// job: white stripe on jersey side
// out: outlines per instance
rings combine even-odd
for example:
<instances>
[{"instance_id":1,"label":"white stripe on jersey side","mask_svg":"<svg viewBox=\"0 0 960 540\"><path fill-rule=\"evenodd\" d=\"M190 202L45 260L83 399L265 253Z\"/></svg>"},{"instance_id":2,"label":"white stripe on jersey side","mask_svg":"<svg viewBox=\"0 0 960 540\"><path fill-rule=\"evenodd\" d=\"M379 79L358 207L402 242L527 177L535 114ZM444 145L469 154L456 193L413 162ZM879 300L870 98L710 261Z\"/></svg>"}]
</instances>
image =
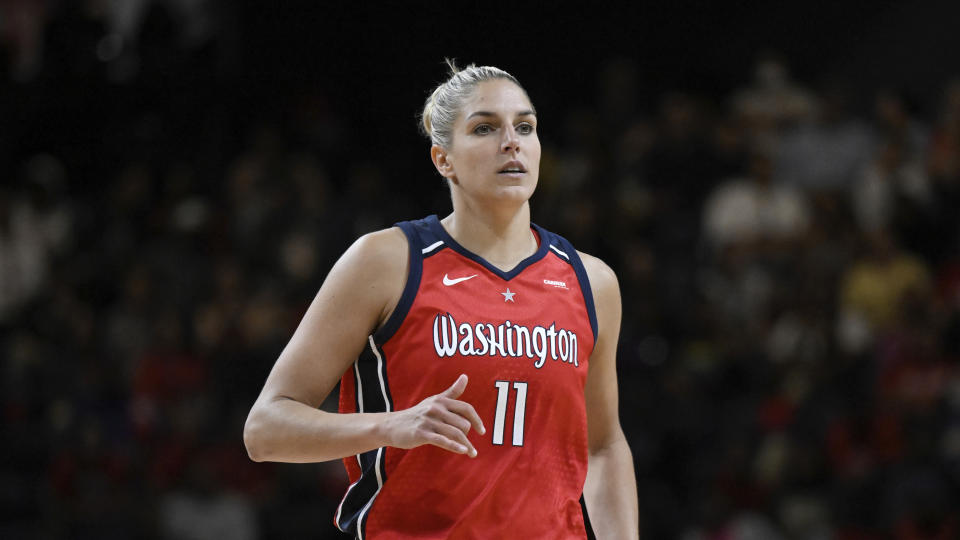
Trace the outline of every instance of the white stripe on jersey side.
<instances>
[{"instance_id":1,"label":"white stripe on jersey side","mask_svg":"<svg viewBox=\"0 0 960 540\"><path fill-rule=\"evenodd\" d=\"M422 249L422 254L426 254L433 251L437 248L443 245L445 243L441 240Z\"/></svg>"},{"instance_id":2,"label":"white stripe on jersey side","mask_svg":"<svg viewBox=\"0 0 960 540\"><path fill-rule=\"evenodd\" d=\"M361 511L357 521L357 536L358 540L364 540L363 531L364 519L374 501L383 487L383 483L381 473L381 468L382 464L384 447L378 449L375 465L376 476L378 484L378 489Z\"/></svg>"},{"instance_id":3,"label":"white stripe on jersey side","mask_svg":"<svg viewBox=\"0 0 960 540\"><path fill-rule=\"evenodd\" d=\"M377 458L375 464L375 471L378 484L378 490L367 504L365 505L357 522L358 532L358 537L362 540L362 531L361 527L363 518L382 487L383 484L381 472L383 447L378 449ZM368 335L368 341L372 351L378 361L378 374L385 405L386 412L391 412L391 408L385 387L385 382L383 372L383 360L376 346L372 335ZM360 379L358 365L358 361L354 361L354 365L355 375L357 383L359 407L359 412L363 412L363 401L362 386ZM349 495L351 490L359 483L359 479L350 485L344 497L338 506L335 522L340 530L344 532L340 525L342 505ZM360 454L356 455L362 473L362 463L360 460Z\"/></svg>"},{"instance_id":4,"label":"white stripe on jersey side","mask_svg":"<svg viewBox=\"0 0 960 540\"><path fill-rule=\"evenodd\" d=\"M342 506L349 496L352 490L359 482L362 477L362 474L360 478L351 484L348 488L344 496L338 506L335 518L335 524L340 531L344 532L348 532L341 526L341 520Z\"/></svg>"},{"instance_id":5,"label":"white stripe on jersey side","mask_svg":"<svg viewBox=\"0 0 960 540\"><path fill-rule=\"evenodd\" d=\"M549 247L569 261L570 259L568 255L553 245L551 244Z\"/></svg>"},{"instance_id":6,"label":"white stripe on jersey side","mask_svg":"<svg viewBox=\"0 0 960 540\"><path fill-rule=\"evenodd\" d=\"M364 412L364 407L363 390L362 383L359 372L359 359L354 362L354 366L356 385L357 389L358 409L359 414Z\"/></svg>"},{"instance_id":7,"label":"white stripe on jersey side","mask_svg":"<svg viewBox=\"0 0 960 540\"><path fill-rule=\"evenodd\" d=\"M385 384L383 369L383 360L374 341L373 337L371 334L368 339L372 352L376 356L378 363L378 373L381 390L383 395L386 412L391 412L391 406L388 399Z\"/></svg>"},{"instance_id":8,"label":"white stripe on jersey side","mask_svg":"<svg viewBox=\"0 0 960 540\"><path fill-rule=\"evenodd\" d=\"M355 379L357 391L358 407L358 412L363 414L364 410L363 390L359 371L359 359L354 362ZM356 457L362 474L363 467L360 454L357 454Z\"/></svg>"},{"instance_id":9,"label":"white stripe on jersey side","mask_svg":"<svg viewBox=\"0 0 960 540\"><path fill-rule=\"evenodd\" d=\"M346 532L341 527L340 521L343 502L347 500L351 491L359 482L362 478L362 472L363 468L360 454L356 454L356 458L361 472L361 477L349 486L338 507L335 519L335 523L341 531ZM359 373L358 360L354 362L355 383L357 390L358 412L363 413L364 411L364 404L361 377Z\"/></svg>"}]
</instances>

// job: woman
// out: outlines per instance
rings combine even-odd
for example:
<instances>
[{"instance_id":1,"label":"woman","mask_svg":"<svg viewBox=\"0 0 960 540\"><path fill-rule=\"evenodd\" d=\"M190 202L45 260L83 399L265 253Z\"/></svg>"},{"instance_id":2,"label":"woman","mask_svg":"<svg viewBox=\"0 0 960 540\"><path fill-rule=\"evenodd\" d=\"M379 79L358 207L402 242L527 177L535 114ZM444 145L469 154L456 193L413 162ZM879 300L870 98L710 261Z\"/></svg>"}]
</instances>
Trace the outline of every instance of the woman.
<instances>
[{"instance_id":1,"label":"woman","mask_svg":"<svg viewBox=\"0 0 960 540\"><path fill-rule=\"evenodd\" d=\"M422 125L432 141L431 159L451 190L453 213L440 221L434 216L363 236L336 263L275 366L248 417L243 436L250 456L257 461L312 462L343 458L352 482L334 519L338 527L361 538L584 538L586 530L579 501L582 493L598 538L630 538L638 535L636 491L631 455L618 420L615 357L621 313L618 285L614 273L599 259L578 253L564 239L530 223L529 199L537 185L540 155L536 114L525 91L513 76L497 68L470 66L460 72L451 64L452 74L426 101ZM340 415L317 409L341 377Z\"/></svg>"}]
</instances>

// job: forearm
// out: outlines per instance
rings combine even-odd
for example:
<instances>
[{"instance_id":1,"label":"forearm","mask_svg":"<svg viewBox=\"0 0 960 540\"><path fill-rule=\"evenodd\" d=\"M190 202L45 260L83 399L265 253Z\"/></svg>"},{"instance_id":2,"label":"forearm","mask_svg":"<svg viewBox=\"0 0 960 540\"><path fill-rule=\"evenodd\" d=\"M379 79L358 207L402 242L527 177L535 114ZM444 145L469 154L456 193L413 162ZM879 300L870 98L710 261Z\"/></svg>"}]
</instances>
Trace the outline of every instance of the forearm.
<instances>
[{"instance_id":1,"label":"forearm","mask_svg":"<svg viewBox=\"0 0 960 540\"><path fill-rule=\"evenodd\" d=\"M388 413L368 413L342 414L326 412L294 400L279 398L256 403L248 417L244 429L244 440L248 453L253 460L298 463L318 462L338 459L388 445L389 441L384 428Z\"/></svg>"},{"instance_id":2,"label":"forearm","mask_svg":"<svg viewBox=\"0 0 960 540\"><path fill-rule=\"evenodd\" d=\"M637 539L639 534L637 491L631 451L625 439L621 436L609 445L590 453L588 471L584 491L584 496L591 523L598 539Z\"/></svg>"}]
</instances>

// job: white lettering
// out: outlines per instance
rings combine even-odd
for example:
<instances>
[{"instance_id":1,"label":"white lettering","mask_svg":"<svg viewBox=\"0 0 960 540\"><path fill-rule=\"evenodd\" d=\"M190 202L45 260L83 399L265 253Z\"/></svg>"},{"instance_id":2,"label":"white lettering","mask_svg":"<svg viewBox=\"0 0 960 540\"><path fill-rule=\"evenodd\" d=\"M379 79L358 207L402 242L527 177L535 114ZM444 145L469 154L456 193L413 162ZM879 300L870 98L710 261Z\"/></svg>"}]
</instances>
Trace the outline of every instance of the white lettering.
<instances>
[{"instance_id":1,"label":"white lettering","mask_svg":"<svg viewBox=\"0 0 960 540\"><path fill-rule=\"evenodd\" d=\"M572 361L575 367L579 367L578 358L577 351L578 353L577 337L574 332L568 332L569 340L569 345L571 353Z\"/></svg>"},{"instance_id":2,"label":"white lettering","mask_svg":"<svg viewBox=\"0 0 960 540\"><path fill-rule=\"evenodd\" d=\"M535 363L535 367L539 369L543 366L547 356L547 345L546 330L541 326L536 326L533 331L533 347L539 360Z\"/></svg>"},{"instance_id":3,"label":"white lettering","mask_svg":"<svg viewBox=\"0 0 960 540\"><path fill-rule=\"evenodd\" d=\"M445 315L438 314L435 318L433 328L434 345L438 356L442 358L446 356L453 356L457 351L457 337L456 324L453 317L449 313Z\"/></svg>"},{"instance_id":4,"label":"white lettering","mask_svg":"<svg viewBox=\"0 0 960 540\"><path fill-rule=\"evenodd\" d=\"M473 338L473 327L467 323L462 323L459 327L459 331L462 337L460 342L459 349L461 355L470 356L474 355L475 353Z\"/></svg>"},{"instance_id":5,"label":"white lettering","mask_svg":"<svg viewBox=\"0 0 960 540\"><path fill-rule=\"evenodd\" d=\"M496 329L489 322L486 326L489 332L488 339L490 343L490 350L489 355L494 356L498 351L500 356L506 356L506 353L504 349L503 336L503 325L499 325Z\"/></svg>"},{"instance_id":6,"label":"white lettering","mask_svg":"<svg viewBox=\"0 0 960 540\"><path fill-rule=\"evenodd\" d=\"M534 368L541 369L549 358L579 367L577 335L572 331L557 327L555 322L548 327L538 326L531 328L508 321L497 325L490 323L458 323L450 313L438 313L434 319L432 329L434 346L438 357L469 356L488 356L510 358L532 358Z\"/></svg>"},{"instance_id":7,"label":"white lettering","mask_svg":"<svg viewBox=\"0 0 960 540\"><path fill-rule=\"evenodd\" d=\"M556 339L557 334L555 330L555 322L547 330L547 336L550 341L550 355L553 360L557 360L558 358L557 354Z\"/></svg>"},{"instance_id":8,"label":"white lettering","mask_svg":"<svg viewBox=\"0 0 960 540\"><path fill-rule=\"evenodd\" d=\"M533 358L533 353L530 346L530 331L527 327L516 325L514 329L516 336L517 349L516 350L516 356L523 356L525 355L529 358Z\"/></svg>"},{"instance_id":9,"label":"white lettering","mask_svg":"<svg viewBox=\"0 0 960 540\"><path fill-rule=\"evenodd\" d=\"M483 334L484 324L478 323L475 327L475 334L478 340L480 341L481 349L476 352L476 355L482 356L487 354L489 349L488 342L485 335Z\"/></svg>"}]
</instances>

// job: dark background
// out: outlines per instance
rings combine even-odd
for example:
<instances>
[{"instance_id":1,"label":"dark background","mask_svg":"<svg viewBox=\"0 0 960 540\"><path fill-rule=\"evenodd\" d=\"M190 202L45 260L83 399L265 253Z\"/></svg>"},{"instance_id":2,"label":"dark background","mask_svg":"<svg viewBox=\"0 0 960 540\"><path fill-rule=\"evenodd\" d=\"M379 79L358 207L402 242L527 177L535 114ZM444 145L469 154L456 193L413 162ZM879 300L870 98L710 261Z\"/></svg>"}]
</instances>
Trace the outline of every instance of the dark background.
<instances>
[{"instance_id":1,"label":"dark background","mask_svg":"<svg viewBox=\"0 0 960 540\"><path fill-rule=\"evenodd\" d=\"M956 538L960 516L960 234L960 86L959 10L953 2L676 2L627 6L587 4L229 2L224 0L130 1L0 0L0 349L3 357L0 537L14 538L337 538L331 519L347 482L340 463L309 465L255 464L246 458L241 439L243 420L273 363L332 263L357 236L400 220L449 212L448 194L433 169L415 119L428 92L446 76L444 57L502 67L522 81L537 108L544 159L533 219L609 262L620 278L625 310L619 359L622 421L634 454L645 538ZM754 201L760 217L729 229L712 227L711 212L738 217L729 192ZM755 81L756 66L772 58L790 75L775 92ZM750 109L760 95L803 96L805 110Z\"/></svg>"}]
</instances>

